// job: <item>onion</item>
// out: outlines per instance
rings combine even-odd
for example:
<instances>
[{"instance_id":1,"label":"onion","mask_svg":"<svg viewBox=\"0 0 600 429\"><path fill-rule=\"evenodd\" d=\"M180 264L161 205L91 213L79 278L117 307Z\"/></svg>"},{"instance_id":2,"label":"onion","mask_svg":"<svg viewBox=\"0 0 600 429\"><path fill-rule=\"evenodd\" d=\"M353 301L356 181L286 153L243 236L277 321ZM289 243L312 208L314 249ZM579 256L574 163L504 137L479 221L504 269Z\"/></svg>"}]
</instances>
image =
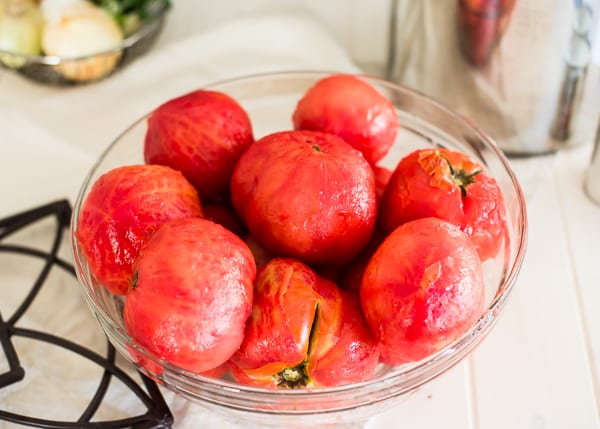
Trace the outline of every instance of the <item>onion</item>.
<instances>
[{"instance_id":1,"label":"onion","mask_svg":"<svg viewBox=\"0 0 600 429\"><path fill-rule=\"evenodd\" d=\"M0 51L4 51L0 56L0 61L10 67L18 68L25 64L27 60L22 55L39 55L41 51L41 36L44 24L42 15L37 6L32 0L0 0Z\"/></svg>"},{"instance_id":2,"label":"onion","mask_svg":"<svg viewBox=\"0 0 600 429\"><path fill-rule=\"evenodd\" d=\"M47 15L47 24L42 37L42 49L48 55L57 56L64 60L57 67L67 78L77 81L85 81L94 80L106 75L115 68L121 56L121 51L117 49L123 41L123 35L121 29L112 17L105 11L86 1L74 1L70 0L65 4L63 0L63 7L58 9L52 9L52 13ZM42 4L42 10L50 10L47 5Z\"/></svg>"}]
</instances>

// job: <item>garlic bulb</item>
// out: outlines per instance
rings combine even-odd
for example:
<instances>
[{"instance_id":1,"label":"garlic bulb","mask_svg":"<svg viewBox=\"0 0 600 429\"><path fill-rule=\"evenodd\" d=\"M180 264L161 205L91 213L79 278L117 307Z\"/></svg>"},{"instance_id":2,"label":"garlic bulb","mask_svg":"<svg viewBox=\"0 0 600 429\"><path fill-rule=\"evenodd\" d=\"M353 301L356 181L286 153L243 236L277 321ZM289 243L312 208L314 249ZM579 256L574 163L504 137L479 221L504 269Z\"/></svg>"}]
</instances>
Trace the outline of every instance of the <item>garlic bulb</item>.
<instances>
[{"instance_id":1,"label":"garlic bulb","mask_svg":"<svg viewBox=\"0 0 600 429\"><path fill-rule=\"evenodd\" d=\"M42 49L47 55L60 57L63 61L57 67L67 78L77 81L88 81L97 79L106 75L115 68L121 56L121 51L114 49L119 47L123 40L122 31L114 20L107 12L84 0L62 0L53 7L47 3L51 0L45 0L41 6L46 15L47 24L42 37Z\"/></svg>"},{"instance_id":2,"label":"garlic bulb","mask_svg":"<svg viewBox=\"0 0 600 429\"><path fill-rule=\"evenodd\" d=\"M18 68L24 65L27 60L21 55L38 55L41 51L41 36L44 24L42 14L33 0L0 0L0 51L4 51L0 56L0 61L10 67Z\"/></svg>"}]
</instances>

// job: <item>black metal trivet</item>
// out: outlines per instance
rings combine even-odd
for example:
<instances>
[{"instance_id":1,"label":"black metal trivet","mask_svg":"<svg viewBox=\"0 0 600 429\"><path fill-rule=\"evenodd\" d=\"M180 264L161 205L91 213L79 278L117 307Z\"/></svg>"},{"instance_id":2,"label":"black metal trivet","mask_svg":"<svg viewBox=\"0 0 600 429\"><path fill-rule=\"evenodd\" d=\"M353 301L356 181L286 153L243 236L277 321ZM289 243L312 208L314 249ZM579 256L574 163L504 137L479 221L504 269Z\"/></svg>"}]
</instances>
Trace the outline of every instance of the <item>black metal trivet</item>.
<instances>
[{"instance_id":1,"label":"black metal trivet","mask_svg":"<svg viewBox=\"0 0 600 429\"><path fill-rule=\"evenodd\" d=\"M75 276L75 271L72 265L59 257L58 253L64 231L70 226L71 208L68 201L61 200L21 213L0 220L0 252L11 252L44 260L43 266L33 285L22 302L6 320L0 315L0 343L8 364L8 370L0 374L0 390L22 381L26 376L26 371L21 365L17 351L12 341L13 337L22 337L55 345L66 349L104 368L97 387L88 404L75 421L55 421L33 416L26 416L3 410L0 403L0 420L28 426L47 428L171 428L174 419L156 384L142 374L138 373L145 390L132 378L115 364L115 348L107 341L106 357L95 352L72 341L49 333L17 326L20 319L30 308L52 269L57 267ZM93 420L105 397L112 377L117 378L138 398L147 411L141 414L116 420L106 421ZM48 253L26 245L4 243L5 239L20 230L32 224L52 216L56 218L56 227L51 249Z\"/></svg>"}]
</instances>

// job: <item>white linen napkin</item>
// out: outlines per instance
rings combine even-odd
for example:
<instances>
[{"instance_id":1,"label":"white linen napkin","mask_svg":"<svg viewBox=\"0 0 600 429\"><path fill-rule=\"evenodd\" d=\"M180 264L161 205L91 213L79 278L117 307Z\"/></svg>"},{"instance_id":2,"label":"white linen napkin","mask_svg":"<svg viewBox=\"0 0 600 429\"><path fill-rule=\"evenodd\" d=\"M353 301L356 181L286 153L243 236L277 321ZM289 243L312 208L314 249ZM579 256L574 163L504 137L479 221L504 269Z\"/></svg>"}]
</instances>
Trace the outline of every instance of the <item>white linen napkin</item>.
<instances>
[{"instance_id":1,"label":"white linen napkin","mask_svg":"<svg viewBox=\"0 0 600 429\"><path fill-rule=\"evenodd\" d=\"M164 101L212 82L238 76L264 72L307 69L357 71L356 67L333 37L310 16L297 13L293 15L269 14L240 17L206 32L202 32L149 53L107 79L93 84L70 88L65 88L41 95L37 86L22 81L18 87L3 88L0 92L9 91L14 93L14 99L21 99L33 92L37 98L18 110L33 119L44 128L63 138L67 144L79 147L96 156L126 127Z\"/></svg>"},{"instance_id":2,"label":"white linen napkin","mask_svg":"<svg viewBox=\"0 0 600 429\"><path fill-rule=\"evenodd\" d=\"M43 128L31 118L11 111L3 113L0 119L0 180L2 191L2 198L0 204L0 217L4 217L41 204L63 198L67 198L73 203L83 180L93 164L95 158L76 145L68 144L65 140Z\"/></svg>"}]
</instances>

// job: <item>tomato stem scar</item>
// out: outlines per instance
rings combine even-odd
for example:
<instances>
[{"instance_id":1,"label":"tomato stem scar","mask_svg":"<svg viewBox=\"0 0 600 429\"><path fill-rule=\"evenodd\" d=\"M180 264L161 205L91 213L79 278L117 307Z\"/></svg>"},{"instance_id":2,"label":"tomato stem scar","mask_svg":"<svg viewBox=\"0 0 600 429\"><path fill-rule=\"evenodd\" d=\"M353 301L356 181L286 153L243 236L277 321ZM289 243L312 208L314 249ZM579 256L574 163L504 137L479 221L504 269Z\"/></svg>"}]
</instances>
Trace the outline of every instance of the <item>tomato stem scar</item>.
<instances>
[{"instance_id":1,"label":"tomato stem scar","mask_svg":"<svg viewBox=\"0 0 600 429\"><path fill-rule=\"evenodd\" d=\"M285 368L277 374L278 383L277 383L278 387L283 388L297 388L304 387L309 383L309 378L306 372L306 362L304 361L294 367L290 368Z\"/></svg>"},{"instance_id":2,"label":"tomato stem scar","mask_svg":"<svg viewBox=\"0 0 600 429\"><path fill-rule=\"evenodd\" d=\"M278 387L285 388L293 388L306 387L311 381L307 373L307 366L308 360L312 353L316 339L316 335L320 320L320 303L317 302L315 306L314 315L310 330L306 359L299 364L291 368L285 368L275 375Z\"/></svg>"},{"instance_id":3,"label":"tomato stem scar","mask_svg":"<svg viewBox=\"0 0 600 429\"><path fill-rule=\"evenodd\" d=\"M446 162L449 168L452 182L456 184L460 188L462 197L465 198L467 193L467 187L471 184L475 182L475 176L483 171L481 170L475 170L474 172L470 173L463 169L455 169L449 160L442 155L441 156Z\"/></svg>"}]
</instances>

